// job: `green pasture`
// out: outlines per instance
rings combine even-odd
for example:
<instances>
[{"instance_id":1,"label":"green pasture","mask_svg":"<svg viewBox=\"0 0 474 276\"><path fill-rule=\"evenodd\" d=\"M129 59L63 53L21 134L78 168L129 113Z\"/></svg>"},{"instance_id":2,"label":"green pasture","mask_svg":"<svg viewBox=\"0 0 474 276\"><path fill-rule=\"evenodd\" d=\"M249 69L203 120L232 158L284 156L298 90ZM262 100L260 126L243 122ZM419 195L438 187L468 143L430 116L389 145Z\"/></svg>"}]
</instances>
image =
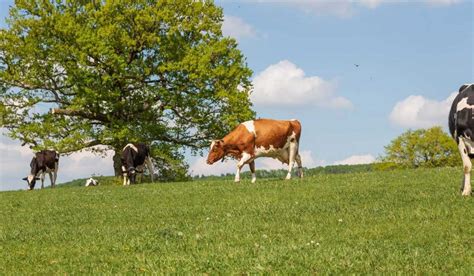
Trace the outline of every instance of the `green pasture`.
<instances>
[{"instance_id":1,"label":"green pasture","mask_svg":"<svg viewBox=\"0 0 474 276\"><path fill-rule=\"evenodd\" d=\"M108 273L249 274L304 274L377 273L474 275L474 202L472 197L461 197L459 191L462 173L460 168L443 168L342 174L324 174L288 181L277 179L259 179L255 185L245 178L240 185L227 180L197 181L182 183L165 183L143 184L126 187L118 185L102 185L98 187L80 187L78 182L57 189L5 192L0 192L0 274L87 274Z\"/></svg>"}]
</instances>

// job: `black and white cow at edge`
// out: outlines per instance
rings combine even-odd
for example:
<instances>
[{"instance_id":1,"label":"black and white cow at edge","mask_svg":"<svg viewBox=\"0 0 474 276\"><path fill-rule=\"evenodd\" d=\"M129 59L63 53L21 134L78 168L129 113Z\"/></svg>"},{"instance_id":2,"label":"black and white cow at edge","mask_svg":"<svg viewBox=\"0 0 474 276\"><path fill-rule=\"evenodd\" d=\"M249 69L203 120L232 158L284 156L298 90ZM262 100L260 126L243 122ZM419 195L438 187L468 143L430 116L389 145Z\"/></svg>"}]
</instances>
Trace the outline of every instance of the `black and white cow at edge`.
<instances>
[{"instance_id":1,"label":"black and white cow at edge","mask_svg":"<svg viewBox=\"0 0 474 276\"><path fill-rule=\"evenodd\" d=\"M140 182L142 176L145 165L146 165L150 175L152 183L154 171L152 162L150 156L150 147L142 143L128 143L123 149L121 158L123 178L124 182L123 183L124 186L136 183L136 177L138 173L140 176Z\"/></svg>"},{"instance_id":2,"label":"black and white cow at edge","mask_svg":"<svg viewBox=\"0 0 474 276\"><path fill-rule=\"evenodd\" d=\"M47 150L43 150L36 153L32 159L30 164L31 170L29 175L22 179L27 181L28 187L29 190L33 190L35 186L36 180L41 180L41 188L44 189L44 182L45 174L48 173L50 178L51 183L51 187L54 188L56 183L59 161L59 154L55 151Z\"/></svg>"},{"instance_id":3,"label":"black and white cow at edge","mask_svg":"<svg viewBox=\"0 0 474 276\"><path fill-rule=\"evenodd\" d=\"M472 191L470 179L470 175L472 166L471 159L474 158L474 84L465 84L460 87L458 95L455 98L452 104L449 115L449 127L451 135L455 139L459 149L463 163L464 177L461 187L462 195L466 196L470 195Z\"/></svg>"}]
</instances>

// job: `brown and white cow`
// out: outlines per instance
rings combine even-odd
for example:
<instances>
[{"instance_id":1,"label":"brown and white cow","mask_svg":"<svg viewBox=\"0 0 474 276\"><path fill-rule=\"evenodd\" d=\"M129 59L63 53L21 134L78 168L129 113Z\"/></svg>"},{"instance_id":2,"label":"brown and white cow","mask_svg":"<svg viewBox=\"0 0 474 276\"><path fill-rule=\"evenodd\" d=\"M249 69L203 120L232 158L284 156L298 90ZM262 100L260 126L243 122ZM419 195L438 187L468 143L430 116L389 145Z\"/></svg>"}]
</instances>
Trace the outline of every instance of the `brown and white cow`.
<instances>
[{"instance_id":1,"label":"brown and white cow","mask_svg":"<svg viewBox=\"0 0 474 276\"><path fill-rule=\"evenodd\" d=\"M295 161L298 165L299 171L299 177L303 177L301 158L299 154L299 142L301 134L301 123L297 120L282 120L258 119L239 124L236 128L220 140L212 140L210 150L207 160L207 164L212 164L226 156L232 157L238 160L235 182L240 182L240 170L245 164L249 165L252 175L252 183L256 182L255 167L255 159L261 157L269 157L277 159L284 163L288 164L288 173L285 179L290 179L292 169Z\"/></svg>"}]
</instances>

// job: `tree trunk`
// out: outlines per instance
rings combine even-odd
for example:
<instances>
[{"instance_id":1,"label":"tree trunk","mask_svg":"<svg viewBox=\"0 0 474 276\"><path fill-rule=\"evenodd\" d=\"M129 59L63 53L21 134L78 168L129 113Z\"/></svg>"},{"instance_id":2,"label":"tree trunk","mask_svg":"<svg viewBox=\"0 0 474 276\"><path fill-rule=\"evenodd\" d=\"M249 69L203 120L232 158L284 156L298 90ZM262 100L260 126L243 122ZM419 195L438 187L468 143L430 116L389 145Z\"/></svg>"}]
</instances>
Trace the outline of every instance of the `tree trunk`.
<instances>
[{"instance_id":1,"label":"tree trunk","mask_svg":"<svg viewBox=\"0 0 474 276\"><path fill-rule=\"evenodd\" d=\"M113 164L115 176L122 176L122 172L121 165L122 167L121 160L121 151L119 150L115 150L115 153L113 157Z\"/></svg>"}]
</instances>

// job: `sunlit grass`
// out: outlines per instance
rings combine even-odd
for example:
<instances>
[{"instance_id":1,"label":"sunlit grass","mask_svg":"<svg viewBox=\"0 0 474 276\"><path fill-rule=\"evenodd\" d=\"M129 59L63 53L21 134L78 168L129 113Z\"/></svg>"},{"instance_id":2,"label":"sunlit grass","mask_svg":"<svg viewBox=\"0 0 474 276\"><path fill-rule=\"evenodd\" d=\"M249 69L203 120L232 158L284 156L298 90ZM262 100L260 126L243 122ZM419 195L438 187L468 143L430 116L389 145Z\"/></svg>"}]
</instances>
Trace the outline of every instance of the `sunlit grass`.
<instances>
[{"instance_id":1,"label":"sunlit grass","mask_svg":"<svg viewBox=\"0 0 474 276\"><path fill-rule=\"evenodd\" d=\"M459 196L460 169L437 169L334 175L323 175L292 181L258 179L257 184L250 184L248 179L237 185L229 181L145 184L126 187L118 185L104 185L97 187L77 187L0 193L0 274L25 273L123 273L127 272L188 273L282 273L302 274L325 273L373 273L474 274L474 199Z\"/></svg>"}]
</instances>

